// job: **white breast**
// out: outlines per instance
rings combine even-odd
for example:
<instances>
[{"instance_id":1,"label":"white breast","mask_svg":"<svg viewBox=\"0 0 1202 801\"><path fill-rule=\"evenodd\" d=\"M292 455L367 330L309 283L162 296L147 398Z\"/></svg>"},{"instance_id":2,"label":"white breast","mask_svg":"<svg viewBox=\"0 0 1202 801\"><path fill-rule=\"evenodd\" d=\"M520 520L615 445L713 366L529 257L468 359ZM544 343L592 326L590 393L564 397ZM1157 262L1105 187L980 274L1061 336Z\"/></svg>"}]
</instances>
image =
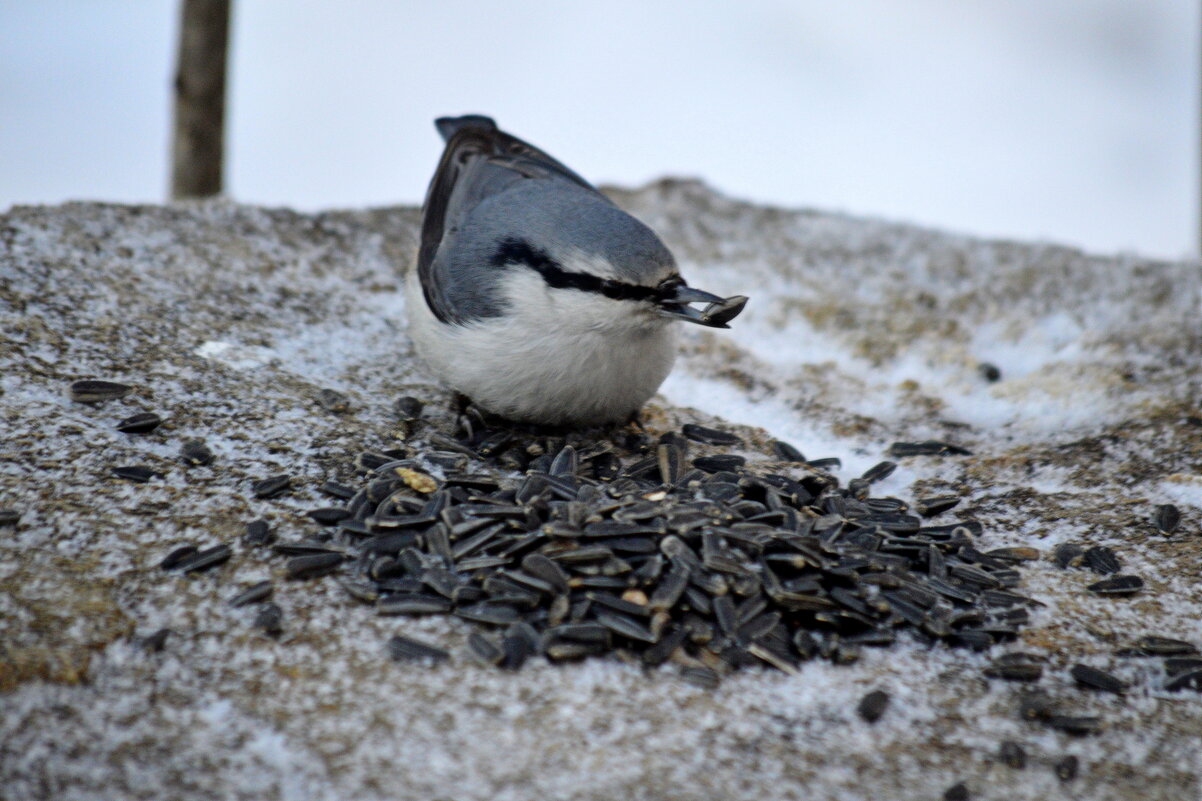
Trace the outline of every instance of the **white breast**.
<instances>
[{"instance_id":1,"label":"white breast","mask_svg":"<svg viewBox=\"0 0 1202 801\"><path fill-rule=\"evenodd\" d=\"M506 315L461 326L443 324L428 310L415 269L406 282L409 329L420 357L439 378L491 412L516 421L550 424L597 424L623 420L637 410L653 395L672 368L677 348L675 326L641 304L605 298L594 293L549 288L538 274L516 270L506 278L508 309Z\"/></svg>"}]
</instances>

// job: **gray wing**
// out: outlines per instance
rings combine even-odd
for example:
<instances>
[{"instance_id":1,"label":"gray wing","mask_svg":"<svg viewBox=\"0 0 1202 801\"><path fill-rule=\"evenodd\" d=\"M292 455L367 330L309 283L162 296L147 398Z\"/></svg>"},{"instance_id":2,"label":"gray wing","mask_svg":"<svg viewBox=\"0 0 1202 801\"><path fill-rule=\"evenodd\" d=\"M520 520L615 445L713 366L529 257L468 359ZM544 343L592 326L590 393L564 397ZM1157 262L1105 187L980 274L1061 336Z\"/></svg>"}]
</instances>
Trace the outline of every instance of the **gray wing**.
<instances>
[{"instance_id":1,"label":"gray wing","mask_svg":"<svg viewBox=\"0 0 1202 801\"><path fill-rule=\"evenodd\" d=\"M498 129L490 118L476 115L441 119L435 123L448 143L429 186L424 204L418 265L419 275L427 303L437 318L445 323L463 323L479 315L479 309L470 309L449 301L456 280L446 274L447 259L439 258L440 250L451 249L466 219L480 203L529 179L568 181L609 202L586 181L563 164L537 148ZM478 306L487 307L487 301L481 300Z\"/></svg>"}]
</instances>

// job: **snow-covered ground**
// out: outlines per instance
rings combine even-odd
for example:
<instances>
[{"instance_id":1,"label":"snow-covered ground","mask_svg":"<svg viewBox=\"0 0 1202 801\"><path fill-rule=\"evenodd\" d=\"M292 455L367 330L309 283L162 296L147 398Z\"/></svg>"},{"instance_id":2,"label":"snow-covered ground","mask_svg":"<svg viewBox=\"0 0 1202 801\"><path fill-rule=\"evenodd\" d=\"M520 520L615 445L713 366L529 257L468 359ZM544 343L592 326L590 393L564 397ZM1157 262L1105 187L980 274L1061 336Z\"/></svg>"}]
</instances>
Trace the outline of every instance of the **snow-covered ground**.
<instances>
[{"instance_id":1,"label":"snow-covered ground","mask_svg":"<svg viewBox=\"0 0 1202 801\"><path fill-rule=\"evenodd\" d=\"M225 605L237 589L279 573L278 563L238 544L246 521L264 515L283 537L309 531L303 511L327 503L315 488L324 478L347 478L356 451L386 446L397 431L388 406L401 393L427 398L432 420L449 419L447 394L413 366L398 277L413 255L418 214L411 207L312 215L216 202L152 208L88 204L18 209L0 218L0 504L22 511L19 526L0 528L0 772L5 798L570 799L932 799L960 780L980 799L1190 799L1202 796L1202 705L1197 694L1166 695L1159 660L1117 657L1114 650L1149 632L1202 643L1200 562L1202 519L1202 274L1197 264L1089 257L1065 248L979 240L829 214L780 210L736 202L694 183L668 182L614 196L663 234L695 286L752 297L731 331L690 331L681 361L646 416L653 427L717 418L790 441L811 457L841 456L845 481L882 458L889 442L934 437L970 446L972 457L910 457L873 492L909 498L949 492L964 497L959 512L985 524L980 547L1108 544L1149 587L1133 599L1098 599L1083 589L1097 576L1042 560L1024 567L1023 591L1044 602L1020 641L987 655L901 644L868 652L853 666L806 662L799 676L744 670L710 693L683 682L671 668L649 673L614 661L529 665L516 675L477 667L459 651L469 627L458 620L376 618L328 581L277 582L287 633L277 642L254 633L250 612ZM980 676L989 657L1018 648L1048 657L1040 685L1072 711L1103 717L1104 733L1079 740L1019 718L1016 687ZM184 541L234 543L236 557L213 573L182 579L155 567L167 550ZM401 630L455 649L454 664L427 670L388 662L382 643ZM124 399L90 407L67 400L66 385L87 376L125 381L137 389ZM1066 671L1078 661L1113 671L1134 686L1123 698L1078 691ZM250 480L288 471L299 489L281 500L253 500ZM211 467L183 468L175 454L186 437L204 437L218 458ZM894 697L883 719L870 726L854 712L861 695L881 686ZM168 420L152 435L120 435L113 422L147 409ZM1156 503L1178 503L1184 522L1173 536L1156 533L1148 522ZM112 466L148 463L167 477L143 486L113 480ZM323 412L313 401L321 386L346 391L354 405L346 416ZM1030 757L1023 771L998 762L1000 740L1022 741ZM1062 784L1051 765L1067 753L1081 757L1081 776ZM166 626L173 631L162 653L146 653L136 639ZM1001 369L995 384L980 377L982 360Z\"/></svg>"}]
</instances>

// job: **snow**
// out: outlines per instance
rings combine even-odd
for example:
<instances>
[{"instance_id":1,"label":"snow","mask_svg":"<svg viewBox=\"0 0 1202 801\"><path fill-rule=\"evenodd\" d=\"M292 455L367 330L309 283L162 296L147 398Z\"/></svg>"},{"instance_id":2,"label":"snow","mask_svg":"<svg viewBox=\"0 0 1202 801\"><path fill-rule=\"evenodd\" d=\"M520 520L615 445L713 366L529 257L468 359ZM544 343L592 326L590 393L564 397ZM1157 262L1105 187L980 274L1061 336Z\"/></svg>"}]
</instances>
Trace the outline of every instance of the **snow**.
<instances>
[{"instance_id":1,"label":"snow","mask_svg":"<svg viewBox=\"0 0 1202 801\"><path fill-rule=\"evenodd\" d=\"M981 655L902 642L848 665L808 662L797 676L746 670L711 692L688 685L670 668L647 672L610 660L563 666L534 662L516 675L478 667L461 654L467 623L373 617L328 581L283 582L278 562L239 545L246 521L264 516L284 538L312 531L302 512L326 501L315 489L326 478L348 480L353 454L403 438L387 407L401 393L425 398L430 421L448 423L449 394L417 369L404 330L399 275L411 260L417 214L406 208L310 215L217 202L153 208L89 204L17 209L0 219L0 421L0 505L22 510L21 524L0 530L0 760L6 797L377 799L932 799L960 780L979 798L1192 799L1202 791L1202 705L1196 695L1167 696L1158 660L1115 658L1113 649L1149 632L1201 642L1202 429L1186 419L1199 414L1202 273L1197 264L1096 257L1044 245L984 241L840 215L784 211L737 202L691 182L666 182L613 196L663 234L693 286L753 298L730 331L690 330L677 367L646 414L652 428L692 421L744 425L752 455L780 437L814 458L840 456L844 481L886 458L890 442L936 438L967 445L972 457L907 457L873 492L907 498L950 493L964 498L958 511L985 524L979 547L1109 544L1150 589L1133 599L1093 599L1083 588L1097 577L1042 561L1023 566L1025 592L1044 602L1021 641ZM1016 687L980 678L988 657L1020 648L1050 659L1041 685L1077 714L1101 714L1108 727L1101 736L1078 740L1018 719ZM163 574L155 565L176 544L232 542L236 557L213 573L187 578ZM255 611L225 604L242 587L274 577L286 633L275 642L249 626ZM453 649L454 663L437 669L388 662L384 641L400 631ZM1077 661L1099 666L1136 683L1125 698L1079 693L1067 673ZM112 378L136 387L127 398L93 406L70 403L65 387L79 377ZM281 471L294 475L295 494L268 502L250 497L250 482ZM176 459L180 441L203 437L218 456L212 466L186 469ZM870 726L854 713L860 696L880 687L893 696L884 718ZM120 435L113 423L148 409L167 421L150 436ZM114 481L108 471L120 464L147 464L167 475L144 486ZM1154 533L1149 521L1157 503L1179 504L1183 525L1172 537ZM995 755L1003 738L1021 740L1031 758L1024 772L1000 766ZM345 416L322 411L313 398L325 386L347 393L353 406ZM1082 777L1064 787L1050 766L1068 752L1082 757ZM147 653L136 640L165 626L173 630L162 653ZM976 370L986 359L1003 371L991 385Z\"/></svg>"}]
</instances>

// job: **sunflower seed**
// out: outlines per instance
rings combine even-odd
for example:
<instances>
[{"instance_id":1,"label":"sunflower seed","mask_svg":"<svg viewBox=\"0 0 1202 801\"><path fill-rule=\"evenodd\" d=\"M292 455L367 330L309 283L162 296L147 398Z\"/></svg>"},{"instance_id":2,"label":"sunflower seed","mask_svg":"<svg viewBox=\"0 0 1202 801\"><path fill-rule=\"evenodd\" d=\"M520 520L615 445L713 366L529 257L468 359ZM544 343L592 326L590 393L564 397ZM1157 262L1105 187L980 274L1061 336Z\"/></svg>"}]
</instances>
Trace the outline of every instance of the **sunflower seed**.
<instances>
[{"instance_id":1,"label":"sunflower seed","mask_svg":"<svg viewBox=\"0 0 1202 801\"><path fill-rule=\"evenodd\" d=\"M22 514L20 511L10 508L0 508L0 526L15 526L20 521Z\"/></svg>"},{"instance_id":2,"label":"sunflower seed","mask_svg":"<svg viewBox=\"0 0 1202 801\"><path fill-rule=\"evenodd\" d=\"M943 801L969 801L970 794L965 783L961 782L947 789L943 795Z\"/></svg>"},{"instance_id":3,"label":"sunflower seed","mask_svg":"<svg viewBox=\"0 0 1202 801\"><path fill-rule=\"evenodd\" d=\"M1137 593L1144 588L1144 582L1140 577L1133 575L1120 575L1088 585L1086 589L1099 595L1116 596L1129 596Z\"/></svg>"},{"instance_id":4,"label":"sunflower seed","mask_svg":"<svg viewBox=\"0 0 1202 801\"><path fill-rule=\"evenodd\" d=\"M982 362L977 367L978 374L986 381L990 383L997 382L1001 377L1001 371L996 365L986 362Z\"/></svg>"},{"instance_id":5,"label":"sunflower seed","mask_svg":"<svg viewBox=\"0 0 1202 801\"><path fill-rule=\"evenodd\" d=\"M1171 533L1176 530L1180 522L1180 513L1178 508L1172 504L1157 505L1153 518L1153 522L1157 529L1164 533Z\"/></svg>"},{"instance_id":6,"label":"sunflower seed","mask_svg":"<svg viewBox=\"0 0 1202 801\"><path fill-rule=\"evenodd\" d=\"M116 424L116 429L121 432L134 434L139 433L147 433L152 431L162 423L161 417L154 413L139 413L123 419Z\"/></svg>"},{"instance_id":7,"label":"sunflower seed","mask_svg":"<svg viewBox=\"0 0 1202 801\"><path fill-rule=\"evenodd\" d=\"M1202 691L1202 669L1196 669L1191 671L1179 673L1166 682L1164 686L1165 691L1174 692L1187 689L1198 691Z\"/></svg>"},{"instance_id":8,"label":"sunflower seed","mask_svg":"<svg viewBox=\"0 0 1202 801\"><path fill-rule=\"evenodd\" d=\"M155 478L165 479L164 474L146 466L140 465L134 465L114 468L112 472L115 477L139 483L146 483Z\"/></svg>"},{"instance_id":9,"label":"sunflower seed","mask_svg":"<svg viewBox=\"0 0 1202 801\"><path fill-rule=\"evenodd\" d=\"M734 434L694 424L685 424L681 430L684 437L693 441L701 443L722 446L742 446L742 439Z\"/></svg>"},{"instance_id":10,"label":"sunflower seed","mask_svg":"<svg viewBox=\"0 0 1202 801\"><path fill-rule=\"evenodd\" d=\"M451 601L442 597L415 593L391 595L380 599L377 603L377 614L382 615L413 615L444 614L450 611L453 605Z\"/></svg>"},{"instance_id":11,"label":"sunflower seed","mask_svg":"<svg viewBox=\"0 0 1202 801\"><path fill-rule=\"evenodd\" d=\"M257 613L252 624L256 628L260 629L270 636L276 636L282 632L282 611L280 607L274 603L266 603Z\"/></svg>"},{"instance_id":12,"label":"sunflower seed","mask_svg":"<svg viewBox=\"0 0 1202 801\"><path fill-rule=\"evenodd\" d=\"M262 519L248 522L243 539L244 543L251 546L265 546L270 545L275 541L276 537L271 531L268 522Z\"/></svg>"},{"instance_id":13,"label":"sunflower seed","mask_svg":"<svg viewBox=\"0 0 1202 801\"><path fill-rule=\"evenodd\" d=\"M1165 660L1164 665L1165 670L1169 677L1173 677L1185 673L1202 670L1202 658L1192 657L1185 657L1183 658L1169 658Z\"/></svg>"},{"instance_id":14,"label":"sunflower seed","mask_svg":"<svg viewBox=\"0 0 1202 801\"><path fill-rule=\"evenodd\" d=\"M1079 769L1079 760L1077 756L1073 755L1068 755L1057 761L1054 766L1054 771L1059 780L1063 782L1071 781L1077 777Z\"/></svg>"},{"instance_id":15,"label":"sunflower seed","mask_svg":"<svg viewBox=\"0 0 1202 801\"><path fill-rule=\"evenodd\" d=\"M215 458L213 453L203 440L191 439L183 442L180 448L180 459L186 464L192 466L203 466L211 464Z\"/></svg>"},{"instance_id":16,"label":"sunflower seed","mask_svg":"<svg viewBox=\"0 0 1202 801\"><path fill-rule=\"evenodd\" d=\"M1102 730L1102 723L1100 717L1086 716L1052 715L1043 719L1044 724L1051 728L1076 736L1082 736L1096 734Z\"/></svg>"},{"instance_id":17,"label":"sunflower seed","mask_svg":"<svg viewBox=\"0 0 1202 801\"><path fill-rule=\"evenodd\" d=\"M876 722L884 713L890 699L889 694L881 690L875 690L863 696L857 707L857 711L861 718L871 724Z\"/></svg>"},{"instance_id":18,"label":"sunflower seed","mask_svg":"<svg viewBox=\"0 0 1202 801\"><path fill-rule=\"evenodd\" d=\"M350 403L348 398L343 394L333 389L325 388L319 391L316 396L317 403L325 410L336 414L343 414L350 410Z\"/></svg>"},{"instance_id":19,"label":"sunflower seed","mask_svg":"<svg viewBox=\"0 0 1202 801\"><path fill-rule=\"evenodd\" d=\"M688 683L706 690L712 690L717 688L720 682L720 677L713 669L702 666L684 667L680 674L682 679Z\"/></svg>"},{"instance_id":20,"label":"sunflower seed","mask_svg":"<svg viewBox=\"0 0 1202 801\"><path fill-rule=\"evenodd\" d=\"M293 579L312 578L327 575L335 571L346 560L342 553L328 553L316 553L290 558L286 564L287 577Z\"/></svg>"},{"instance_id":21,"label":"sunflower seed","mask_svg":"<svg viewBox=\"0 0 1202 801\"><path fill-rule=\"evenodd\" d=\"M1084 547L1074 543L1066 543L1057 546L1054 550L1053 555L1055 561L1060 568L1065 569L1078 563L1085 552Z\"/></svg>"},{"instance_id":22,"label":"sunflower seed","mask_svg":"<svg viewBox=\"0 0 1202 801\"><path fill-rule=\"evenodd\" d=\"M1082 556L1082 564L1086 567L1099 574L1106 575L1117 573L1121 568L1121 563L1113 550L1103 546L1095 546L1086 550Z\"/></svg>"},{"instance_id":23,"label":"sunflower seed","mask_svg":"<svg viewBox=\"0 0 1202 801\"><path fill-rule=\"evenodd\" d=\"M178 562L175 566L184 573L200 572L222 564L231 557L232 551L228 545L220 544L196 552Z\"/></svg>"},{"instance_id":24,"label":"sunflower seed","mask_svg":"<svg viewBox=\"0 0 1202 801\"><path fill-rule=\"evenodd\" d=\"M889 450L890 456L899 457L930 455L971 455L971 451L960 446L940 441L930 440L916 443L896 442L891 445Z\"/></svg>"},{"instance_id":25,"label":"sunflower seed","mask_svg":"<svg viewBox=\"0 0 1202 801\"><path fill-rule=\"evenodd\" d=\"M1002 742L999 751L999 758L1002 763L1013 769L1023 769L1026 765L1026 752L1019 743L1008 740Z\"/></svg>"},{"instance_id":26,"label":"sunflower seed","mask_svg":"<svg viewBox=\"0 0 1202 801\"><path fill-rule=\"evenodd\" d=\"M1132 646L1121 649L1116 653L1122 656L1187 656L1197 654L1199 649L1189 642L1155 635L1147 635L1142 637Z\"/></svg>"},{"instance_id":27,"label":"sunflower seed","mask_svg":"<svg viewBox=\"0 0 1202 801\"><path fill-rule=\"evenodd\" d=\"M291 476L284 474L280 474L264 479L256 481L252 483L252 492L257 499L268 499L276 497L290 491L291 487Z\"/></svg>"},{"instance_id":28,"label":"sunflower seed","mask_svg":"<svg viewBox=\"0 0 1202 801\"><path fill-rule=\"evenodd\" d=\"M708 304L701 312L703 322L711 327L728 328L726 324L741 313L749 298L745 296L732 296L721 301Z\"/></svg>"},{"instance_id":29,"label":"sunflower seed","mask_svg":"<svg viewBox=\"0 0 1202 801\"><path fill-rule=\"evenodd\" d=\"M1079 685L1086 687L1116 694L1122 694L1127 690L1128 686L1125 682L1110 674L1098 669L1082 664L1076 664L1071 670L1071 675Z\"/></svg>"},{"instance_id":30,"label":"sunflower seed","mask_svg":"<svg viewBox=\"0 0 1202 801\"><path fill-rule=\"evenodd\" d=\"M422 662L431 665L436 665L449 660L450 656L448 652L429 644L407 637L396 635L388 640L387 647L390 657L395 661L401 662L406 661Z\"/></svg>"},{"instance_id":31,"label":"sunflower seed","mask_svg":"<svg viewBox=\"0 0 1202 801\"><path fill-rule=\"evenodd\" d=\"M895 471L897 464L891 461L882 461L865 471L861 477L865 482L874 483L883 480L889 476Z\"/></svg>"},{"instance_id":32,"label":"sunflower seed","mask_svg":"<svg viewBox=\"0 0 1202 801\"><path fill-rule=\"evenodd\" d=\"M271 597L274 588L272 581L269 580L258 583L237 594L228 601L229 605L233 607L239 607L264 600Z\"/></svg>"},{"instance_id":33,"label":"sunflower seed","mask_svg":"<svg viewBox=\"0 0 1202 801\"><path fill-rule=\"evenodd\" d=\"M73 382L70 386L70 396L73 401L83 403L98 403L123 397L132 391L132 387L120 383L102 380L81 380Z\"/></svg>"},{"instance_id":34,"label":"sunflower seed","mask_svg":"<svg viewBox=\"0 0 1202 801\"><path fill-rule=\"evenodd\" d=\"M777 460L785 462L802 463L806 462L804 455L797 448L790 444L779 440L774 440L771 444L771 448L774 456Z\"/></svg>"},{"instance_id":35,"label":"sunflower seed","mask_svg":"<svg viewBox=\"0 0 1202 801\"><path fill-rule=\"evenodd\" d=\"M164 570L171 570L177 568L182 563L199 552L199 547L190 544L177 547L167 554L160 562L159 567Z\"/></svg>"},{"instance_id":36,"label":"sunflower seed","mask_svg":"<svg viewBox=\"0 0 1202 801\"><path fill-rule=\"evenodd\" d=\"M420 418L424 407L424 403L416 398L409 396L401 396L393 403L393 411L400 419L408 421Z\"/></svg>"},{"instance_id":37,"label":"sunflower seed","mask_svg":"<svg viewBox=\"0 0 1202 801\"><path fill-rule=\"evenodd\" d=\"M916 500L914 506L915 511L923 517L930 517L938 515L955 507L961 502L961 498L957 496L947 495L942 496L935 496Z\"/></svg>"}]
</instances>

